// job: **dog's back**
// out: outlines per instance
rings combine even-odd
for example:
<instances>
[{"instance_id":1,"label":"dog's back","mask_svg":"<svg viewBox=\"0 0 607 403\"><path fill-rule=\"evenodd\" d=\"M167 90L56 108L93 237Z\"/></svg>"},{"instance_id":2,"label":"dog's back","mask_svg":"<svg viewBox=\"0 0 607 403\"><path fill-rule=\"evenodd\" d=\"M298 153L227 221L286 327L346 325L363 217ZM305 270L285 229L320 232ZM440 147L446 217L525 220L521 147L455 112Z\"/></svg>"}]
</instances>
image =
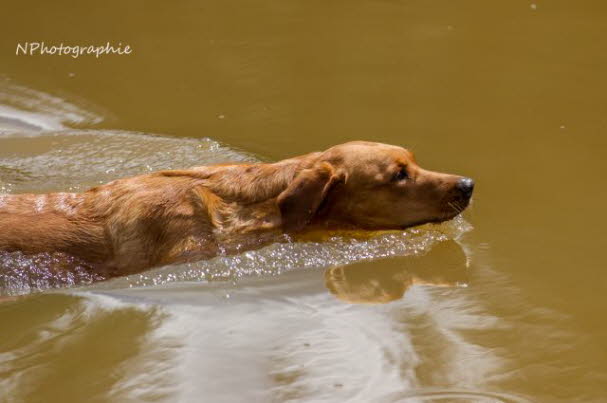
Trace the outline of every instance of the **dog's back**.
<instances>
[{"instance_id":1,"label":"dog's back","mask_svg":"<svg viewBox=\"0 0 607 403\"><path fill-rule=\"evenodd\" d=\"M163 263L183 260L200 255L205 257L216 254L206 203L197 193L190 192L197 180L188 175L186 171L173 171L169 173L155 173L117 180L91 189L83 193L63 193L0 195L0 251L18 251L28 254L35 254L43 252L62 252L111 271L116 269L122 274ZM197 177L197 172L191 171Z\"/></svg>"},{"instance_id":2,"label":"dog's back","mask_svg":"<svg viewBox=\"0 0 607 403\"><path fill-rule=\"evenodd\" d=\"M36 253L42 251L58 251L76 255L80 255L85 251L88 258L92 261L99 261L107 259L107 248L103 247L105 242L103 226L83 213L84 205L84 194L68 193L52 193L50 194L34 194L0 195L0 250L10 251L17 250L27 253Z\"/></svg>"}]
</instances>

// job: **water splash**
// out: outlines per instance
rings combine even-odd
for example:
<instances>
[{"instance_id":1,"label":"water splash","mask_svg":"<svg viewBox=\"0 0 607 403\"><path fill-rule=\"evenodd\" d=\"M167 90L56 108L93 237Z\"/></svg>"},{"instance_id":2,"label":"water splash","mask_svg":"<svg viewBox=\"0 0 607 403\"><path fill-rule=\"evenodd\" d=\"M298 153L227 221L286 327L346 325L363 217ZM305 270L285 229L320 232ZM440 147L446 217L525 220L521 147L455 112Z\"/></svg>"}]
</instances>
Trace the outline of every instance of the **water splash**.
<instances>
[{"instance_id":1,"label":"water splash","mask_svg":"<svg viewBox=\"0 0 607 403\"><path fill-rule=\"evenodd\" d=\"M385 233L363 239L337 235L321 242L294 242L276 243L258 250L245 252L238 255L217 257L210 260L178 265L166 266L143 273L109 281L103 286L112 287L134 287L165 284L173 282L196 281L228 281L251 275L262 276L275 276L285 272L300 269L323 268L394 256L413 256L427 253L436 243L452 239L456 239L471 229L471 225L460 216L453 220L439 225L431 224L402 231Z\"/></svg>"},{"instance_id":2,"label":"water splash","mask_svg":"<svg viewBox=\"0 0 607 403\"><path fill-rule=\"evenodd\" d=\"M21 295L52 288L76 286L81 286L105 279L96 273L84 263L73 257L59 253L45 253L27 256L19 252L5 253L0 251L0 295Z\"/></svg>"}]
</instances>

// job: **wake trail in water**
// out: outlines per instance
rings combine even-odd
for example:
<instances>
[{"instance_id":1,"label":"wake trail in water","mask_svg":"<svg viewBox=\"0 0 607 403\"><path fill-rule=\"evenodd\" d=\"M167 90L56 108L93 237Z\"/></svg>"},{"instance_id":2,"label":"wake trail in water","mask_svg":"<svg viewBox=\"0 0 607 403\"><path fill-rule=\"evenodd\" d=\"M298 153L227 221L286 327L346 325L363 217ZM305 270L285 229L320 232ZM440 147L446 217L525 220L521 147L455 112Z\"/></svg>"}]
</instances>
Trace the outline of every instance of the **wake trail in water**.
<instances>
[{"instance_id":1,"label":"wake trail in water","mask_svg":"<svg viewBox=\"0 0 607 403\"><path fill-rule=\"evenodd\" d=\"M0 132L14 130L36 131L49 130L60 130L72 127L90 126L99 123L103 120L102 114L89 111L94 107L88 104L86 110L58 96L52 95L20 85L7 78L0 78Z\"/></svg>"}]
</instances>

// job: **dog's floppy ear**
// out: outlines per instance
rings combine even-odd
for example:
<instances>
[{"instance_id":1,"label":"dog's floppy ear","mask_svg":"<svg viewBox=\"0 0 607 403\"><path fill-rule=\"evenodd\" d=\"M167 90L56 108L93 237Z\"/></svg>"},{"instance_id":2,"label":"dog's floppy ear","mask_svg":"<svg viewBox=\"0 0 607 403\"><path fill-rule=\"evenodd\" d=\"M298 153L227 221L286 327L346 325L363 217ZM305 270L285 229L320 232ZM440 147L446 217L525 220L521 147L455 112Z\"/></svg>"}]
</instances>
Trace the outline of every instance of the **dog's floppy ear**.
<instances>
[{"instance_id":1,"label":"dog's floppy ear","mask_svg":"<svg viewBox=\"0 0 607 403\"><path fill-rule=\"evenodd\" d=\"M283 229L287 231L295 231L304 227L312 218L327 195L331 187L341 180L340 175L337 174L334 167L329 162L319 162L310 168L301 171L283 192L278 196L277 201L281 213Z\"/></svg>"}]
</instances>

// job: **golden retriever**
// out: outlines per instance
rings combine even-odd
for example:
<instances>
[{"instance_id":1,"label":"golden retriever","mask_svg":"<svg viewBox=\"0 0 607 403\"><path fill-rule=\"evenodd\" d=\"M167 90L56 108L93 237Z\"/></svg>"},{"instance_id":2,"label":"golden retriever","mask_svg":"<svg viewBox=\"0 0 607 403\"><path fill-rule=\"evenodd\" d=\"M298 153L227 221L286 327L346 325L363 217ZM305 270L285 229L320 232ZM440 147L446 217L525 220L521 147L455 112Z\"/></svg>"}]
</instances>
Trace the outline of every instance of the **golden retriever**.
<instances>
[{"instance_id":1,"label":"golden retriever","mask_svg":"<svg viewBox=\"0 0 607 403\"><path fill-rule=\"evenodd\" d=\"M202 259L258 247L282 236L308 229L400 229L428 222L439 222L453 218L468 205L475 184L469 178L422 169L416 162L411 152L401 147L379 143L356 141L334 146L323 152L316 152L273 163L227 164L197 167L185 170L163 171L117 180L81 193L24 194L0 195L0 250L27 253L60 252L82 259L112 276L134 273L159 265Z\"/></svg>"}]
</instances>

